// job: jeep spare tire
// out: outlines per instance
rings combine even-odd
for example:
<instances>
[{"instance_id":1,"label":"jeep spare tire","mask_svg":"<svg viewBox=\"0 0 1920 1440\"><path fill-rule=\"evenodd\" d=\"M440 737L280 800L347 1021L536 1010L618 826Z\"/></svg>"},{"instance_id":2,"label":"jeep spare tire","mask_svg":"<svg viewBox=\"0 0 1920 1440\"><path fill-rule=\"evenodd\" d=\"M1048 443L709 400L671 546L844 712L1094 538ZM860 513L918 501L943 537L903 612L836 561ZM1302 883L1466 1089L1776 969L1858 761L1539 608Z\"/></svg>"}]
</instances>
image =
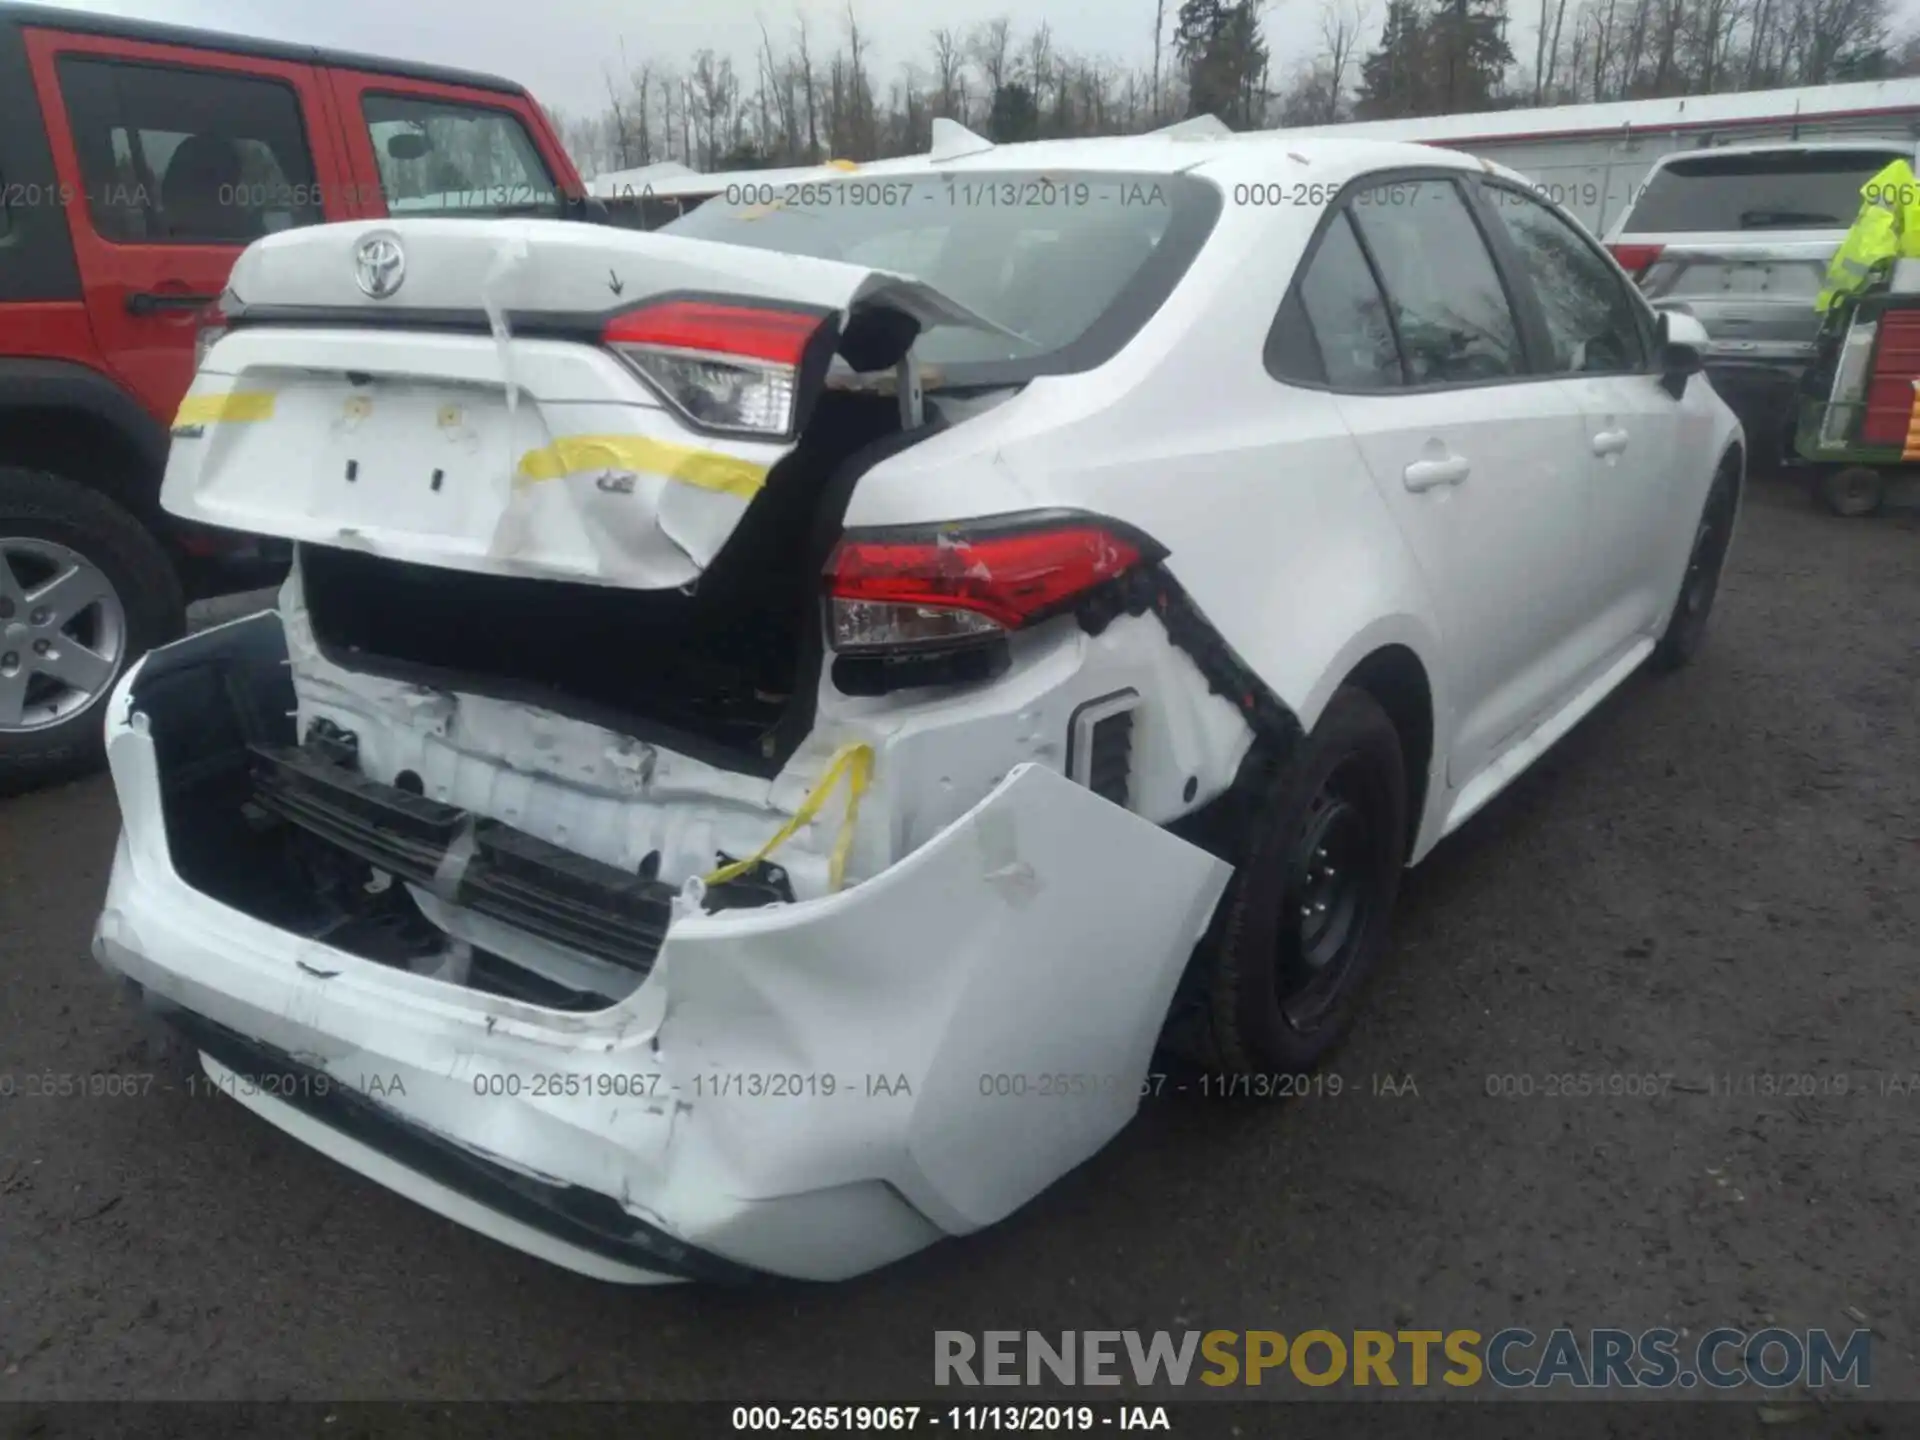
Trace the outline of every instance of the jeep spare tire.
<instances>
[{"instance_id":1,"label":"jeep spare tire","mask_svg":"<svg viewBox=\"0 0 1920 1440\"><path fill-rule=\"evenodd\" d=\"M52 473L0 465L0 795L14 794L81 774L99 765L104 753L104 701L129 664L151 648L177 638L185 629L185 607L179 579L161 543L133 515L101 494Z\"/></svg>"}]
</instances>

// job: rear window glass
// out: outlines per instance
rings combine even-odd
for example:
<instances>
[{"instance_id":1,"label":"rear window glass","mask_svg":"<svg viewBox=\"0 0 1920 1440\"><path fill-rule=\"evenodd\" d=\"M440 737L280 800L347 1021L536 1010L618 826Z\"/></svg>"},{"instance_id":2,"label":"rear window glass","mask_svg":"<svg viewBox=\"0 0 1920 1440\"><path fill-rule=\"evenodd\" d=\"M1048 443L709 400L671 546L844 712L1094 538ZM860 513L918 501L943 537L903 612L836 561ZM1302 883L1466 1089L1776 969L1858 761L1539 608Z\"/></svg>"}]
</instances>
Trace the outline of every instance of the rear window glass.
<instances>
[{"instance_id":1,"label":"rear window glass","mask_svg":"<svg viewBox=\"0 0 1920 1440\"><path fill-rule=\"evenodd\" d=\"M1626 217L1625 231L1635 233L1729 232L1775 229L1846 229L1862 204L1861 188L1892 160L1912 157L1899 151L1874 149L1701 156L1674 161L1652 174L1642 195Z\"/></svg>"},{"instance_id":2,"label":"rear window glass","mask_svg":"<svg viewBox=\"0 0 1920 1440\"><path fill-rule=\"evenodd\" d=\"M915 348L921 362L941 369L948 384L991 383L1088 367L1116 352L1169 295L1210 233L1222 205L1218 188L1190 176L1101 172L969 173L937 176L846 177L810 185L739 186L744 204L717 198L665 228L669 234L859 264L913 276L1003 328L1002 334L946 325L931 328Z\"/></svg>"}]
</instances>

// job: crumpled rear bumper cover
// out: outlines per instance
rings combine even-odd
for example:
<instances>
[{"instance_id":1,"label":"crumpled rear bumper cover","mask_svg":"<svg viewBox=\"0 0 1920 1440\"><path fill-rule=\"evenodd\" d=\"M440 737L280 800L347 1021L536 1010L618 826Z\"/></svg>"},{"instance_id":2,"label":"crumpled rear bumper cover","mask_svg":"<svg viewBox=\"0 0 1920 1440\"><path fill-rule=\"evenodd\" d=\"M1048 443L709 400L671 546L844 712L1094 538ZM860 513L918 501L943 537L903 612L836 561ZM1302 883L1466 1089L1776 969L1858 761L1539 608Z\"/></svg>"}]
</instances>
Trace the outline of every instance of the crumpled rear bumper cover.
<instances>
[{"instance_id":1,"label":"crumpled rear bumper cover","mask_svg":"<svg viewBox=\"0 0 1920 1440\"><path fill-rule=\"evenodd\" d=\"M95 955L183 1025L208 1058L238 1075L308 1077L243 1103L335 1159L449 1217L553 1262L611 1281L845 1278L1000 1220L1101 1148L1130 1119L1174 989L1231 873L1227 864L1039 764L1017 765L973 808L886 869L837 894L793 904L682 915L635 992L604 1011L557 1011L374 962L272 925L193 888L174 867L162 770L170 703L181 725L202 720L179 696L203 690L187 667L273 663L265 615L153 652L124 678L108 706L108 753L125 823L95 941Z\"/></svg>"},{"instance_id":2,"label":"crumpled rear bumper cover","mask_svg":"<svg viewBox=\"0 0 1920 1440\"><path fill-rule=\"evenodd\" d=\"M242 1083L296 1109L332 1131L368 1146L408 1169L568 1247L665 1278L735 1285L772 1281L778 1277L693 1248L621 1207L612 1197L528 1176L445 1140L313 1068L198 1015L159 1002L151 1007L204 1055L234 1074Z\"/></svg>"}]
</instances>

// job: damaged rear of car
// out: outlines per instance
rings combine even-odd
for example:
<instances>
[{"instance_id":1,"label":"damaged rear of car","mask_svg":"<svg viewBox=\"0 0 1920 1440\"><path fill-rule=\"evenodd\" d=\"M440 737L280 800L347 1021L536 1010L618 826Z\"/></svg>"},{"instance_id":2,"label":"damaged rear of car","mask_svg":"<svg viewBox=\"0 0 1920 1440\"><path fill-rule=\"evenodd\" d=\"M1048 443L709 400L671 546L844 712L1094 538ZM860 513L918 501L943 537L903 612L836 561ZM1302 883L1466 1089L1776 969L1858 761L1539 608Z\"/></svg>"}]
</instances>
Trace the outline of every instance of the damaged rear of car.
<instances>
[{"instance_id":1,"label":"damaged rear of car","mask_svg":"<svg viewBox=\"0 0 1920 1440\"><path fill-rule=\"evenodd\" d=\"M108 714L108 753L126 822L94 948L191 1036L211 1074L267 1119L386 1185L519 1248L604 1279L842 1278L1000 1219L1098 1149L1130 1118L1177 989L1234 869L1200 822L1293 721L1187 600L1153 537L1008 471L1000 447L1075 401L1070 382L1122 352L1178 285L1221 210L1216 187L1159 174L1158 202L995 214L941 179L902 179L866 264L848 210L707 208L665 235L534 221L327 226L262 240L235 267L225 323L177 420L163 503L183 519L294 540L298 557L277 609L157 650L124 677ZM848 526L857 486L907 475L921 518ZM1117 194L1137 176L1045 177Z\"/></svg>"}]
</instances>

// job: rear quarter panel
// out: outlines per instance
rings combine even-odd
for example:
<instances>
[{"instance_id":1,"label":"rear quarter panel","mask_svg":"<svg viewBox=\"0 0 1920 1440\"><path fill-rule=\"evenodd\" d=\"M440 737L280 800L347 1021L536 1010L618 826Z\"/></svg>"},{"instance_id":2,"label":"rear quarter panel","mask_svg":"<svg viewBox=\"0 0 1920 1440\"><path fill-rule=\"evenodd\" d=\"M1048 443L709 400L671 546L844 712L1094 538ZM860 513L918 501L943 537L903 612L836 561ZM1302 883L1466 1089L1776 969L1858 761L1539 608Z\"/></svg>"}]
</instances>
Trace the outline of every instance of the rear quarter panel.
<instances>
[{"instance_id":1,"label":"rear quarter panel","mask_svg":"<svg viewBox=\"0 0 1920 1440\"><path fill-rule=\"evenodd\" d=\"M1227 204L1212 241L1174 295L1121 355L1093 372L1037 380L1015 400L876 467L856 488L845 520L849 526L921 523L1047 506L1076 507L1122 520L1147 532L1169 549L1168 566L1222 637L1310 728L1351 666L1381 644L1404 643L1434 669L1438 638L1424 584L1329 395L1279 384L1264 370L1262 348L1318 210L1256 211Z\"/></svg>"}]
</instances>

